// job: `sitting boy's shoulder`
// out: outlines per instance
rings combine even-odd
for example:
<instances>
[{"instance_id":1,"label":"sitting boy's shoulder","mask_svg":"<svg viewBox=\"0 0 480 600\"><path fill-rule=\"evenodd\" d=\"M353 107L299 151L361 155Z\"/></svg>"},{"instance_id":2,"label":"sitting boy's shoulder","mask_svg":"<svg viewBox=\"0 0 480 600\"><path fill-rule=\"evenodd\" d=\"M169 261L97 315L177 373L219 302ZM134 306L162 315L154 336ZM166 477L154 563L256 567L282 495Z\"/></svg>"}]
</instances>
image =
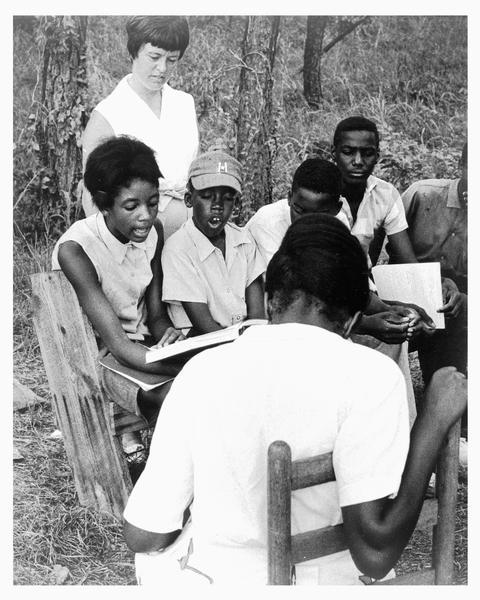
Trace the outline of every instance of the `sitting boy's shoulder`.
<instances>
[{"instance_id":1,"label":"sitting boy's shoulder","mask_svg":"<svg viewBox=\"0 0 480 600\"><path fill-rule=\"evenodd\" d=\"M368 180L368 187L374 187L378 190L382 192L386 192L397 191L397 188L391 183L385 180L373 175L371 175Z\"/></svg>"},{"instance_id":2,"label":"sitting boy's shoulder","mask_svg":"<svg viewBox=\"0 0 480 600\"><path fill-rule=\"evenodd\" d=\"M168 251L176 251L189 248L189 242L189 238L188 234L186 230L186 223L185 223L167 238L164 243L163 252Z\"/></svg>"},{"instance_id":3,"label":"sitting boy's shoulder","mask_svg":"<svg viewBox=\"0 0 480 600\"><path fill-rule=\"evenodd\" d=\"M228 237L236 244L247 243L254 243L254 239L247 226L239 226L232 222L228 222L225 226L225 231L228 232Z\"/></svg>"}]
</instances>

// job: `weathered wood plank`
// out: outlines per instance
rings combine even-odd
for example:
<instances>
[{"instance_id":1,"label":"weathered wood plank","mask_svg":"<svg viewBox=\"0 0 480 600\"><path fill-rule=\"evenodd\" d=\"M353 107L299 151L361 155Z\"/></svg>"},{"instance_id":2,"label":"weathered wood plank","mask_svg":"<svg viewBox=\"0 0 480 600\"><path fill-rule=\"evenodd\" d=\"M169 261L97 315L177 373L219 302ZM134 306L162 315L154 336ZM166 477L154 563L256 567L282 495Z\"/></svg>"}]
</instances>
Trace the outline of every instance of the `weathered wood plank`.
<instances>
[{"instance_id":1,"label":"weathered wood plank","mask_svg":"<svg viewBox=\"0 0 480 600\"><path fill-rule=\"evenodd\" d=\"M90 505L118 516L121 515L131 487L131 480L121 452L119 442L110 429L109 404L103 400L96 368L97 347L91 326L81 310L75 292L61 271L38 273L31 276L32 290L33 319L53 399L53 406L59 427L62 432L68 459L73 471L76 490L81 505Z\"/></svg>"},{"instance_id":2,"label":"weathered wood plank","mask_svg":"<svg viewBox=\"0 0 480 600\"><path fill-rule=\"evenodd\" d=\"M344 534L343 524L337 525L310 531L292 536L291 541L292 562L297 563L307 561L317 557L321 557L348 549Z\"/></svg>"},{"instance_id":3,"label":"weathered wood plank","mask_svg":"<svg viewBox=\"0 0 480 600\"><path fill-rule=\"evenodd\" d=\"M304 459L295 460L292 464L292 490L296 490L336 480L333 468L332 457L332 452Z\"/></svg>"}]
</instances>

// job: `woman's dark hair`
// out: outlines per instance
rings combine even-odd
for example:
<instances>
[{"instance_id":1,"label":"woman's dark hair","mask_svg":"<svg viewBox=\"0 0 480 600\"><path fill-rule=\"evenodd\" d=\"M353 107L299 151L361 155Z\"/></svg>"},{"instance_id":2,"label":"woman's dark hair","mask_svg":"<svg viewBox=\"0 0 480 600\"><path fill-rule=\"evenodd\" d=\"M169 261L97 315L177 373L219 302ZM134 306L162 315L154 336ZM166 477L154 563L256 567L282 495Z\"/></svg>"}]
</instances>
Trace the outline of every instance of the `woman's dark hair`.
<instances>
[{"instance_id":1,"label":"woman's dark hair","mask_svg":"<svg viewBox=\"0 0 480 600\"><path fill-rule=\"evenodd\" d=\"M289 306L299 291L303 292L313 300L318 299L324 303L326 316L333 322L345 321L345 313L351 317L358 311L365 311L369 297L368 268L366 256L358 240L349 232L348 228L334 216L317 213L312 213L301 217L290 226L278 250L271 259L266 271L266 290L269 301L273 302L274 310L281 313Z\"/></svg>"},{"instance_id":2,"label":"woman's dark hair","mask_svg":"<svg viewBox=\"0 0 480 600\"><path fill-rule=\"evenodd\" d=\"M177 16L132 16L127 20L126 29L128 38L127 43L127 49L132 59L136 58L141 47L145 44L149 43L156 47L169 51L180 51L180 57L181 59L189 43L189 26L186 18Z\"/></svg>"},{"instance_id":3,"label":"woman's dark hair","mask_svg":"<svg viewBox=\"0 0 480 600\"><path fill-rule=\"evenodd\" d=\"M111 208L117 195L122 187L128 187L134 179L144 180L158 187L158 179L162 176L156 161L154 152L150 147L136 139L126 136L119 136L110 138L95 148L88 157L84 175L84 184L90 193L93 201L100 210Z\"/></svg>"},{"instance_id":4,"label":"woman's dark hair","mask_svg":"<svg viewBox=\"0 0 480 600\"><path fill-rule=\"evenodd\" d=\"M294 174L292 184L292 192L294 192L299 188L303 188L318 193L328 193L333 195L339 197L341 192L342 179L341 174L337 166L333 163L327 160L319 158L310 158L301 163Z\"/></svg>"},{"instance_id":5,"label":"woman's dark hair","mask_svg":"<svg viewBox=\"0 0 480 600\"><path fill-rule=\"evenodd\" d=\"M369 131L375 134L375 138L376 146L379 147L379 133L376 124L372 121L362 116L352 116L340 121L337 125L334 133L333 144L335 147L339 143L342 132L351 131Z\"/></svg>"}]
</instances>

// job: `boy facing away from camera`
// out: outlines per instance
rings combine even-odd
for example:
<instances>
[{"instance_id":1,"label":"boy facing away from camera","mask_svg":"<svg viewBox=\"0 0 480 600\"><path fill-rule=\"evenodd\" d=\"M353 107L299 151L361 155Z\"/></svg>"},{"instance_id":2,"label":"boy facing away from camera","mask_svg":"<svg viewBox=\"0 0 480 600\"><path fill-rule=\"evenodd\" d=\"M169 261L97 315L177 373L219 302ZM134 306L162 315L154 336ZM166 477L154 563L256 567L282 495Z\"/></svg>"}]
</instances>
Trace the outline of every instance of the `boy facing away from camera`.
<instances>
[{"instance_id":1,"label":"boy facing away from camera","mask_svg":"<svg viewBox=\"0 0 480 600\"><path fill-rule=\"evenodd\" d=\"M192 210L192 217L166 241L162 255L163 279L163 301L167 303L169 314L176 328L190 330L190 335L196 335L221 329L240 322L247 318L265 318L262 277L266 266L249 232L229 222L235 205L240 201L242 174L240 162L221 150L214 150L200 155L190 164L185 202Z\"/></svg>"}]
</instances>

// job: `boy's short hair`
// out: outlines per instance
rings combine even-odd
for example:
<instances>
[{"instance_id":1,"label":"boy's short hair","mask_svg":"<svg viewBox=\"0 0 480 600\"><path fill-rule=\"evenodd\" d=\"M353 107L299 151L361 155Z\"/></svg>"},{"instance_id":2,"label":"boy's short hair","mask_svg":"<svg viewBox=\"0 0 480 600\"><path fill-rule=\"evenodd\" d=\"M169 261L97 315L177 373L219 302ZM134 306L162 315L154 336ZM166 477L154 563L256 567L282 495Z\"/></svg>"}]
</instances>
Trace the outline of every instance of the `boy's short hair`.
<instances>
[{"instance_id":1,"label":"boy's short hair","mask_svg":"<svg viewBox=\"0 0 480 600\"><path fill-rule=\"evenodd\" d=\"M295 172L293 177L292 186L292 192L294 192L299 188L303 188L318 193L328 193L339 197L341 193L342 179L341 174L338 168L333 162L319 158L310 158L302 162Z\"/></svg>"},{"instance_id":2,"label":"boy's short hair","mask_svg":"<svg viewBox=\"0 0 480 600\"><path fill-rule=\"evenodd\" d=\"M352 317L357 311L364 311L369 299L368 268L366 256L358 240L349 232L348 228L334 216L318 213L312 213L298 218L288 229L278 250L273 256L267 268L265 289L273 310L280 313L287 309L299 291L324 303L326 314L330 320L340 322L345 319L345 313Z\"/></svg>"},{"instance_id":3,"label":"boy's short hair","mask_svg":"<svg viewBox=\"0 0 480 600\"><path fill-rule=\"evenodd\" d=\"M189 186L197 190L220 186L229 186L241 194L242 188L242 167L239 161L222 150L212 150L201 154L193 160L189 167L188 176Z\"/></svg>"},{"instance_id":4,"label":"boy's short hair","mask_svg":"<svg viewBox=\"0 0 480 600\"><path fill-rule=\"evenodd\" d=\"M84 185L90 193L94 204L101 210L113 207L115 198L122 187L128 187L134 179L144 180L158 187L158 179L162 176L155 158L154 151L144 143L134 138L127 136L110 137L93 150L88 157L86 164L84 176Z\"/></svg>"},{"instance_id":5,"label":"boy's short hair","mask_svg":"<svg viewBox=\"0 0 480 600\"><path fill-rule=\"evenodd\" d=\"M374 133L376 145L378 148L380 138L377 126L374 122L362 116L351 116L339 122L336 127L333 138L333 145L336 146L339 142L342 133L348 131L369 131Z\"/></svg>"},{"instance_id":6,"label":"boy's short hair","mask_svg":"<svg viewBox=\"0 0 480 600\"><path fill-rule=\"evenodd\" d=\"M132 59L136 58L141 47L145 44L149 43L156 47L169 51L180 51L180 57L181 59L189 43L189 28L187 19L185 17L173 16L132 16L127 21L126 25L127 37L127 49Z\"/></svg>"}]
</instances>

